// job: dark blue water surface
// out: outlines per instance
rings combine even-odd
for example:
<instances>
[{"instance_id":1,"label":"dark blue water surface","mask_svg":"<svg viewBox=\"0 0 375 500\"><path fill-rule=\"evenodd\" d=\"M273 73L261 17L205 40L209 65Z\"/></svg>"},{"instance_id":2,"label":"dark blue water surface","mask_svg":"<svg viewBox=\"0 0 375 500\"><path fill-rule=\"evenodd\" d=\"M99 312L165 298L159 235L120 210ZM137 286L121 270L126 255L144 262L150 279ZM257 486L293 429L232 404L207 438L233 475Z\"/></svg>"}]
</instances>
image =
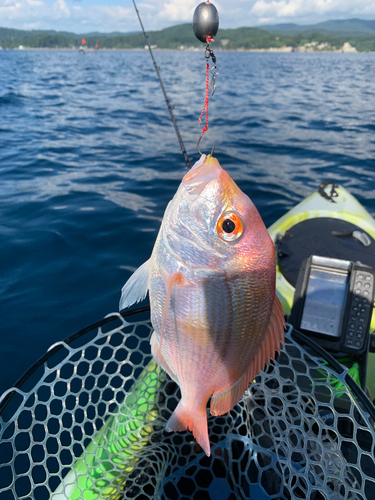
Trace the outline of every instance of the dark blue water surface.
<instances>
[{"instance_id":1,"label":"dark blue water surface","mask_svg":"<svg viewBox=\"0 0 375 500\"><path fill-rule=\"evenodd\" d=\"M82 55L72 51L4 51L0 53L0 323L1 340L0 363L0 393L7 389L55 342L117 310L121 287L133 271L149 257L166 207L187 169L148 52L124 51ZM348 188L371 213L375 214L375 54L308 54L218 53L217 62L220 69L215 96L209 107L209 130L201 143L202 150L208 153L216 140L215 155L243 190L252 198L268 226L314 190L322 179L331 178ZM201 128L196 124L204 102L205 80L205 61L202 53L158 51L155 55L189 155L198 159L195 147Z\"/></svg>"}]
</instances>

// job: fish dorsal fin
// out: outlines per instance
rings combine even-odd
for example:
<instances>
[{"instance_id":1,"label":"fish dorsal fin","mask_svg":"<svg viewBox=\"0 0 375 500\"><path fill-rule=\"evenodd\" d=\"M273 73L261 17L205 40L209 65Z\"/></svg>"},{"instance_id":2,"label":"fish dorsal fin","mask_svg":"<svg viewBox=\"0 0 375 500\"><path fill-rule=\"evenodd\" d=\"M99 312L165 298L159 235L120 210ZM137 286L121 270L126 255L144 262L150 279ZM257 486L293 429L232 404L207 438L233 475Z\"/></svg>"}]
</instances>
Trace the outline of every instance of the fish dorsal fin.
<instances>
[{"instance_id":1,"label":"fish dorsal fin","mask_svg":"<svg viewBox=\"0 0 375 500\"><path fill-rule=\"evenodd\" d=\"M125 284L122 289L122 291L119 306L120 311L144 299L147 293L149 285L150 259L149 259L136 270Z\"/></svg>"},{"instance_id":2,"label":"fish dorsal fin","mask_svg":"<svg viewBox=\"0 0 375 500\"><path fill-rule=\"evenodd\" d=\"M212 396L210 406L210 411L212 415L223 415L229 411L239 402L249 385L254 379L256 374L275 356L275 352L280 353L280 343L284 344L284 331L285 323L283 310L279 300L275 295L271 318L266 334L261 345L252 360L248 368L242 376L228 389Z\"/></svg>"}]
</instances>

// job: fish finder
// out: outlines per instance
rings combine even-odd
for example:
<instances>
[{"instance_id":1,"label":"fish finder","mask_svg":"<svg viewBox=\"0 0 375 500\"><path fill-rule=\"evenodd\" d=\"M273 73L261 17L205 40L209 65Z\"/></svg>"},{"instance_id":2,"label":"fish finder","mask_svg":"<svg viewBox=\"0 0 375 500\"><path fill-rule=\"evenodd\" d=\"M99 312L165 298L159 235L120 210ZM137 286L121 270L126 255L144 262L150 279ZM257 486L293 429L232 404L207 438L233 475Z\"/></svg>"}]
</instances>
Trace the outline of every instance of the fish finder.
<instances>
[{"instance_id":1,"label":"fish finder","mask_svg":"<svg viewBox=\"0 0 375 500\"><path fill-rule=\"evenodd\" d=\"M369 342L369 334L374 298L374 281L375 275L372 268L351 261L324 257L314 255L303 261L297 280L293 306L289 320L292 325L306 335L315 339L323 348L333 353L363 354L368 350Z\"/></svg>"}]
</instances>

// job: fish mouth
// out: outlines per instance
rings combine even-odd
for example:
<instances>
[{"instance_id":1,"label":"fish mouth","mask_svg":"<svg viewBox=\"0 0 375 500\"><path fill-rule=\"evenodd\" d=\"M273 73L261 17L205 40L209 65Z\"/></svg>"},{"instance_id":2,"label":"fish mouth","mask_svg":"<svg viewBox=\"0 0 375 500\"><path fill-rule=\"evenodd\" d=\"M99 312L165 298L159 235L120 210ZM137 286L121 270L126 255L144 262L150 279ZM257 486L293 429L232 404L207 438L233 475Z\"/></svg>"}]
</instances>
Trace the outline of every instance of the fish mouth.
<instances>
[{"instance_id":1,"label":"fish mouth","mask_svg":"<svg viewBox=\"0 0 375 500\"><path fill-rule=\"evenodd\" d=\"M197 162L191 170L186 174L182 180L183 185L190 196L195 198L199 196L211 181L219 181L222 173L224 172L216 158L209 155L208 156L202 155L201 159Z\"/></svg>"}]
</instances>

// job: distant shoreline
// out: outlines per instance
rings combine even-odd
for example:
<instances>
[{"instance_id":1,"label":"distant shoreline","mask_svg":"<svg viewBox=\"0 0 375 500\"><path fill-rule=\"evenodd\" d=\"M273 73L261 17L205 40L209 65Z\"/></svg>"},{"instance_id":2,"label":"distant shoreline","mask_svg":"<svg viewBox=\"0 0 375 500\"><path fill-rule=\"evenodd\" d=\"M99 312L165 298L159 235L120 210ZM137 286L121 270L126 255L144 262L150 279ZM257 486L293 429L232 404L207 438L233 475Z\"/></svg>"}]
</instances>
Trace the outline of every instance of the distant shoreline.
<instances>
[{"instance_id":1,"label":"distant shoreline","mask_svg":"<svg viewBox=\"0 0 375 500\"><path fill-rule=\"evenodd\" d=\"M334 52L375 52L375 21L369 21L354 19L345 22L339 21L331 21L314 25L281 25L257 27L241 27L230 29L220 29L215 39L213 47L215 51L246 52ZM144 50L147 43L144 38L142 32L124 33L117 32L109 33L94 32L80 35L76 33L66 32L59 32L52 30L18 30L0 27L0 46L4 49L45 50L70 50L77 49L92 50L97 46L100 51L106 50ZM149 42L152 49L171 50L202 50L202 45L194 36L191 24L185 23L154 31L148 31Z\"/></svg>"},{"instance_id":2,"label":"distant shoreline","mask_svg":"<svg viewBox=\"0 0 375 500\"><path fill-rule=\"evenodd\" d=\"M303 50L296 50L291 47L286 47L287 51L283 48L257 49L228 49L224 50L218 47L215 52L226 53L272 53L287 54L291 53L306 54L350 54L375 53L375 51L364 51L324 50L319 50L315 51L309 50L301 51ZM3 51L64 51L74 53L81 51L77 48L55 48L33 47L25 47L21 48L1 48L0 53ZM128 51L131 52L147 52L149 48L103 48L96 51L99 52L114 52L119 51L124 52ZM203 48L185 49L157 48L151 49L156 52L202 52ZM85 53L93 53L94 49L85 49Z\"/></svg>"}]
</instances>

